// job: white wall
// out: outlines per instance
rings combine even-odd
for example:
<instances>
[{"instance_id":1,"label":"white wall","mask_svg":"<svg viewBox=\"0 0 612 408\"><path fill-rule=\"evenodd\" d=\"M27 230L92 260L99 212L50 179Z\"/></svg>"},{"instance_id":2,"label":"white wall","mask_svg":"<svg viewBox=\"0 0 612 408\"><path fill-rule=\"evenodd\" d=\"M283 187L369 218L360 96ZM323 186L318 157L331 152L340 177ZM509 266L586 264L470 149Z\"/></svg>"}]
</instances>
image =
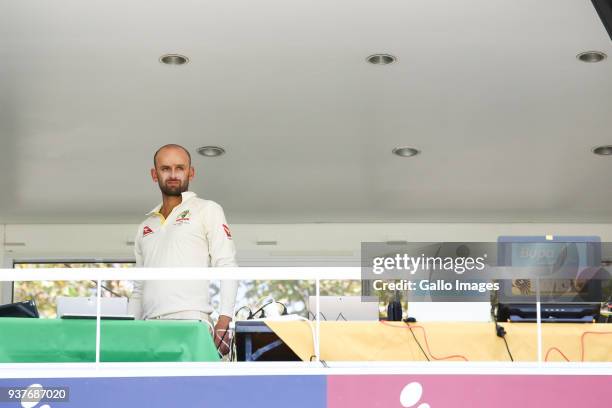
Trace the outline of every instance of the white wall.
<instances>
[{"instance_id":1,"label":"white wall","mask_svg":"<svg viewBox=\"0 0 612 408\"><path fill-rule=\"evenodd\" d=\"M403 240L416 242L465 241L495 242L499 235L599 235L603 241L612 241L612 224L496 224L492 223L470 224L454 224L415 223L409 224L243 224L232 226L232 234L236 243L240 259L244 261L270 261L286 259L330 261L351 259L358 260L361 242L376 242L394 240ZM43 259L82 258L131 259L136 225L105 225L6 225L5 230L6 241L4 245L7 259ZM278 241L276 246L259 246L256 241Z\"/></svg>"},{"instance_id":2,"label":"white wall","mask_svg":"<svg viewBox=\"0 0 612 408\"><path fill-rule=\"evenodd\" d=\"M134 241L136 226L115 224L91 225L6 225L5 241L6 256L10 258L21 259L102 258L128 259L132 258L133 247L127 244Z\"/></svg>"}]
</instances>

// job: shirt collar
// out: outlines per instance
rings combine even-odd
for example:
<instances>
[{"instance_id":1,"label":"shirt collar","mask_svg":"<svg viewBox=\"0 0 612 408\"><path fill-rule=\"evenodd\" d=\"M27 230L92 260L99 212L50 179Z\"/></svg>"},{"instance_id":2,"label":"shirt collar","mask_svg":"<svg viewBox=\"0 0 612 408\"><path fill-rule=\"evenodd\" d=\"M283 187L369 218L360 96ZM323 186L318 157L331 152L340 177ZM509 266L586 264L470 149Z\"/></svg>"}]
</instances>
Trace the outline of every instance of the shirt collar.
<instances>
[{"instance_id":1,"label":"shirt collar","mask_svg":"<svg viewBox=\"0 0 612 408\"><path fill-rule=\"evenodd\" d=\"M182 199L180 206L181 205L190 199L197 196L196 193L190 191L186 191L186 192L181 193ZM151 215L159 212L163 203L160 203L149 212L145 215Z\"/></svg>"}]
</instances>

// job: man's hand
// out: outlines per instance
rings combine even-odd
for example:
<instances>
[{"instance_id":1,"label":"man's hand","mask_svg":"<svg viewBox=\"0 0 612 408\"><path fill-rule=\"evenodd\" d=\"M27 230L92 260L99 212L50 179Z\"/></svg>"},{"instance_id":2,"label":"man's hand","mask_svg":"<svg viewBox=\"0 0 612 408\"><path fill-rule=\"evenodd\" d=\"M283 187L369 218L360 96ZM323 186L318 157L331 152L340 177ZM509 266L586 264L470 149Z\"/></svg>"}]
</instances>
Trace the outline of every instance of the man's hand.
<instances>
[{"instance_id":1,"label":"man's hand","mask_svg":"<svg viewBox=\"0 0 612 408\"><path fill-rule=\"evenodd\" d=\"M231 338L231 334L229 331L229 325L232 319L230 316L220 315L216 324L214 328L214 338L215 344L217 348L222 355L226 355L229 351L229 346Z\"/></svg>"}]
</instances>

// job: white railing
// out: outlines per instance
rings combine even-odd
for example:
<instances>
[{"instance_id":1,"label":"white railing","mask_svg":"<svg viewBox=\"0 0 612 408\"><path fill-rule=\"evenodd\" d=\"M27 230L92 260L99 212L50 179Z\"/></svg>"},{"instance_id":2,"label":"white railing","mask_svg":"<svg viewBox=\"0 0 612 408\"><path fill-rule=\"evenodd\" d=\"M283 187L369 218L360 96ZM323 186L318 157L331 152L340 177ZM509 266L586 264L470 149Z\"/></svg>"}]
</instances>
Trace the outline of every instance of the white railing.
<instances>
[{"instance_id":1,"label":"white railing","mask_svg":"<svg viewBox=\"0 0 612 408\"><path fill-rule=\"evenodd\" d=\"M0 281L86 280L90 279L95 280L217 280L221 279L238 280L355 280L361 279L361 267L234 267L232 268L34 268L12 269L0 269Z\"/></svg>"},{"instance_id":2,"label":"white railing","mask_svg":"<svg viewBox=\"0 0 612 408\"><path fill-rule=\"evenodd\" d=\"M97 281L96 358L95 368L104 365L111 367L114 363L100 363L100 316L101 282L105 280L306 280L315 282L316 292L316 312L314 345L316 358L315 367L320 367L320 304L319 300L320 290L320 282L324 280L361 280L361 267L237 267L235 268L42 268L0 269L0 282L7 281L67 281L93 280ZM538 306L537 336L538 348L538 361L534 363L509 363L497 362L485 367L523 367L527 372L536 368L544 370L542 358L542 330ZM596 373L603 369L612 372L612 363L579 363L583 366L590 367L590 372ZM483 362L468 362L460 365L475 366L477 371L483 366ZM415 368L422 367L432 363L424 363L416 362L412 364ZM546 368L558 367L558 365L547 363ZM565 366L573 371L576 365ZM51 366L57 366L57 364L45 364Z\"/></svg>"}]
</instances>

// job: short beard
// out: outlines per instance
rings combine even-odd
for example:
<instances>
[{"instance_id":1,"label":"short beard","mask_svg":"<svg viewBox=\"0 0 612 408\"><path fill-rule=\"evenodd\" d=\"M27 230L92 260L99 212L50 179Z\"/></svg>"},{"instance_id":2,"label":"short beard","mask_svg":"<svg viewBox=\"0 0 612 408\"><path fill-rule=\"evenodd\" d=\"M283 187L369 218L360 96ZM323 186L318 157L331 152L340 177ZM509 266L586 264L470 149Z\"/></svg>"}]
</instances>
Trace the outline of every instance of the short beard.
<instances>
[{"instance_id":1,"label":"short beard","mask_svg":"<svg viewBox=\"0 0 612 408\"><path fill-rule=\"evenodd\" d=\"M183 194L181 193L188 191L189 182L182 183L178 186L174 187L168 187L164 185L160 182L158 182L159 187L164 196L168 196L179 197Z\"/></svg>"}]
</instances>

